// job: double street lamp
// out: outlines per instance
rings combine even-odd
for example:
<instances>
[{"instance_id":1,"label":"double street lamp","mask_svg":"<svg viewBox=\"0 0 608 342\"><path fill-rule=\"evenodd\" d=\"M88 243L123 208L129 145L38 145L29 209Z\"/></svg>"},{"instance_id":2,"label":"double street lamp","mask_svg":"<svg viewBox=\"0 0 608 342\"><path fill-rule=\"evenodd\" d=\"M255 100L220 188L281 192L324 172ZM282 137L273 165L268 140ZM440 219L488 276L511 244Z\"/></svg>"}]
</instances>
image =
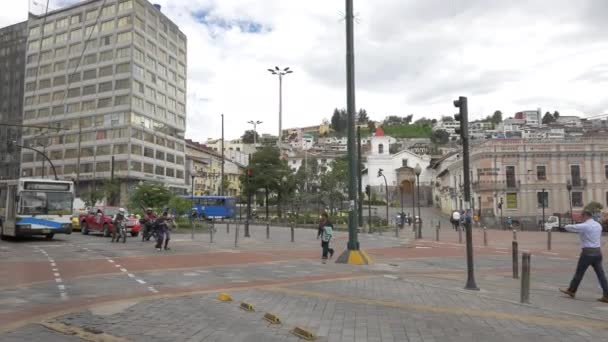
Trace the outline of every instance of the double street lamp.
<instances>
[{"instance_id":1,"label":"double street lamp","mask_svg":"<svg viewBox=\"0 0 608 342\"><path fill-rule=\"evenodd\" d=\"M278 76L279 82L279 127L277 144L280 148L281 145L282 129L282 78L287 74L294 73L289 67L281 68L276 65L274 69L266 69L272 74Z\"/></svg>"},{"instance_id":2,"label":"double street lamp","mask_svg":"<svg viewBox=\"0 0 608 342\"><path fill-rule=\"evenodd\" d=\"M387 180L384 174L383 173L383 169L379 169L378 172L378 177L383 177L384 179L385 184L386 200L386 216L387 226L389 223L389 202L388 185Z\"/></svg>"},{"instance_id":3,"label":"double street lamp","mask_svg":"<svg viewBox=\"0 0 608 342\"><path fill-rule=\"evenodd\" d=\"M257 146L257 125L264 123L261 121L257 120L255 121L252 120L248 121L248 123L253 125L254 137L254 146Z\"/></svg>"},{"instance_id":4,"label":"double street lamp","mask_svg":"<svg viewBox=\"0 0 608 342\"><path fill-rule=\"evenodd\" d=\"M420 183L419 178L422 171L422 170L419 164L416 164L414 171L416 175L417 191L417 196L418 216L419 220L417 228L417 237L418 239L422 239L422 231L421 233L422 222L420 204ZM414 189L411 190L414 191ZM414 220L415 222L415 217Z\"/></svg>"},{"instance_id":5,"label":"double street lamp","mask_svg":"<svg viewBox=\"0 0 608 342\"><path fill-rule=\"evenodd\" d=\"M573 187L572 184L571 180L567 180L566 189L567 187L569 201L570 215L570 220L571 225L574 221L573 219L572 204L572 198L571 194L572 188Z\"/></svg>"}]
</instances>

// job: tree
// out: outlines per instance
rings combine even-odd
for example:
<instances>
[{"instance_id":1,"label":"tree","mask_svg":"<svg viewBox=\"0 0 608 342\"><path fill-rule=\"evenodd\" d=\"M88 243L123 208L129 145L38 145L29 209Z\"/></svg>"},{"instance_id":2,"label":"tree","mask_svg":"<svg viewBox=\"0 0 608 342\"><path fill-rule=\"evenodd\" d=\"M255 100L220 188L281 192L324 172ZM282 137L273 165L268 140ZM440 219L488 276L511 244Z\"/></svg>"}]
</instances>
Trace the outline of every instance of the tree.
<instances>
[{"instance_id":1,"label":"tree","mask_svg":"<svg viewBox=\"0 0 608 342\"><path fill-rule=\"evenodd\" d=\"M373 133L375 131L376 127L375 122L373 121L368 121L368 127L369 131Z\"/></svg>"},{"instance_id":2,"label":"tree","mask_svg":"<svg viewBox=\"0 0 608 342\"><path fill-rule=\"evenodd\" d=\"M315 183L318 178L319 174L319 166L318 162L316 158L309 158L305 161L304 161L297 171L295 175L295 185L297 190L301 193L310 191L310 190Z\"/></svg>"},{"instance_id":3,"label":"tree","mask_svg":"<svg viewBox=\"0 0 608 342\"><path fill-rule=\"evenodd\" d=\"M432 134L430 139L434 144L441 145L447 144L449 141L450 137L449 133L445 130L439 129L441 130L434 130Z\"/></svg>"},{"instance_id":4,"label":"tree","mask_svg":"<svg viewBox=\"0 0 608 342\"><path fill-rule=\"evenodd\" d=\"M172 196L171 191L160 182L146 181L138 184L130 197L129 209L133 211L144 208L148 208L161 209L167 206Z\"/></svg>"},{"instance_id":5,"label":"tree","mask_svg":"<svg viewBox=\"0 0 608 342\"><path fill-rule=\"evenodd\" d=\"M491 121L494 125L496 125L502 122L502 117L503 115L501 111L500 110L496 110L492 116Z\"/></svg>"},{"instance_id":6,"label":"tree","mask_svg":"<svg viewBox=\"0 0 608 342\"><path fill-rule=\"evenodd\" d=\"M586 211L588 211L594 214L600 212L603 208L602 204L601 204L597 202L593 201L589 203L584 207L585 212Z\"/></svg>"},{"instance_id":7,"label":"tree","mask_svg":"<svg viewBox=\"0 0 608 342\"><path fill-rule=\"evenodd\" d=\"M104 196L108 205L112 206L116 205L119 201L120 191L120 181L117 179L113 180L108 180L104 181L102 188L103 192L102 196Z\"/></svg>"},{"instance_id":8,"label":"tree","mask_svg":"<svg viewBox=\"0 0 608 342\"><path fill-rule=\"evenodd\" d=\"M357 115L357 122L360 124L365 124L369 122L369 118L366 110L364 109L360 109Z\"/></svg>"},{"instance_id":9,"label":"tree","mask_svg":"<svg viewBox=\"0 0 608 342\"><path fill-rule=\"evenodd\" d=\"M253 144L255 138L255 141L260 141L260 138L257 132L253 130L246 130L242 136L241 137L242 142L248 144Z\"/></svg>"},{"instance_id":10,"label":"tree","mask_svg":"<svg viewBox=\"0 0 608 342\"><path fill-rule=\"evenodd\" d=\"M331 162L331 170L324 173L321 177L321 191L324 197L327 197L331 213L333 214L335 206L346 198L345 195L347 193L348 167L347 157L341 157Z\"/></svg>"},{"instance_id":11,"label":"tree","mask_svg":"<svg viewBox=\"0 0 608 342\"><path fill-rule=\"evenodd\" d=\"M556 121L560 116L560 113L558 111L554 111L553 116Z\"/></svg>"},{"instance_id":12,"label":"tree","mask_svg":"<svg viewBox=\"0 0 608 342\"><path fill-rule=\"evenodd\" d=\"M403 119L403 123L408 124L410 124L412 122L413 118L413 114L411 114L409 115L404 117Z\"/></svg>"},{"instance_id":13,"label":"tree","mask_svg":"<svg viewBox=\"0 0 608 342\"><path fill-rule=\"evenodd\" d=\"M436 123L437 120L435 119L431 120L424 117L422 117L418 119L414 122L414 124L423 126L424 125L431 125L435 123Z\"/></svg>"},{"instance_id":14,"label":"tree","mask_svg":"<svg viewBox=\"0 0 608 342\"><path fill-rule=\"evenodd\" d=\"M398 116L394 115L389 115L391 116L387 116L384 120L384 124L388 126L397 125L401 125L402 123L402 118Z\"/></svg>"},{"instance_id":15,"label":"tree","mask_svg":"<svg viewBox=\"0 0 608 342\"><path fill-rule=\"evenodd\" d=\"M556 119L554 117L550 112L546 112L542 119L542 124L547 125L551 123L555 122Z\"/></svg>"},{"instance_id":16,"label":"tree","mask_svg":"<svg viewBox=\"0 0 608 342\"><path fill-rule=\"evenodd\" d=\"M83 196L82 199L85 202L86 206L91 207L95 206L97 202L101 201L104 197L104 195L102 191L98 191L97 189L87 191Z\"/></svg>"},{"instance_id":17,"label":"tree","mask_svg":"<svg viewBox=\"0 0 608 342\"><path fill-rule=\"evenodd\" d=\"M190 214L192 206L192 202L191 199L174 196L172 196L168 203L168 207L169 207L175 211L175 212L178 216L182 216L186 214Z\"/></svg>"},{"instance_id":18,"label":"tree","mask_svg":"<svg viewBox=\"0 0 608 342\"><path fill-rule=\"evenodd\" d=\"M450 122L454 121L454 118L450 116L442 116L441 119L442 122Z\"/></svg>"},{"instance_id":19,"label":"tree","mask_svg":"<svg viewBox=\"0 0 608 342\"><path fill-rule=\"evenodd\" d=\"M341 109L335 108L331 119L331 128L338 133L343 133L346 131L347 125L347 114L346 109Z\"/></svg>"}]
</instances>

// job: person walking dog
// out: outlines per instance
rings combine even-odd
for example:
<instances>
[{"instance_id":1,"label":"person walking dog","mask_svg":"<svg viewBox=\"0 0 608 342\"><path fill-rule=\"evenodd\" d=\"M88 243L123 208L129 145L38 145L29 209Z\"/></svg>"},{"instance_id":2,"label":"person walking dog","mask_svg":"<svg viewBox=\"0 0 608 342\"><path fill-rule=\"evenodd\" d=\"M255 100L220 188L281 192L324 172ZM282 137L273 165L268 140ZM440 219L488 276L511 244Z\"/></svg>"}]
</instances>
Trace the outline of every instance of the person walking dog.
<instances>
[{"instance_id":1,"label":"person walking dog","mask_svg":"<svg viewBox=\"0 0 608 342\"><path fill-rule=\"evenodd\" d=\"M333 237L333 224L329 220L328 215L325 211L321 216L321 219L318 230L317 238L321 238L322 256L322 260L324 264L328 258L329 253L329 258L333 258L334 250L329 247L330 242Z\"/></svg>"},{"instance_id":2,"label":"person walking dog","mask_svg":"<svg viewBox=\"0 0 608 342\"><path fill-rule=\"evenodd\" d=\"M560 288L559 291L573 298L574 298L580 283L583 278L585 272L589 266L592 266L596 274L601 287L603 291L603 296L597 301L608 303L608 284L602 264L601 242L602 226L594 220L591 212L585 210L582 214L584 223L566 225L565 229L569 231L578 233L581 241L582 250L578 262L575 274L568 288L564 289Z\"/></svg>"}]
</instances>

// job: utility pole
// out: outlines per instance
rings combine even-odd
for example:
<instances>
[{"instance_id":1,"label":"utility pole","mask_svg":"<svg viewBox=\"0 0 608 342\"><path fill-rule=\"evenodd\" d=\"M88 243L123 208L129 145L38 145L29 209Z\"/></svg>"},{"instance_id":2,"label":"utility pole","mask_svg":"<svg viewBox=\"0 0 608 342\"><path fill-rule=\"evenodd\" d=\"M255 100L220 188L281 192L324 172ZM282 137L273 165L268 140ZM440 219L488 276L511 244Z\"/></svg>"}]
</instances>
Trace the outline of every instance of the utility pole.
<instances>
[{"instance_id":1,"label":"utility pole","mask_svg":"<svg viewBox=\"0 0 608 342\"><path fill-rule=\"evenodd\" d=\"M389 200L388 185L387 180L384 174L383 173L383 169L379 169L378 172L378 177L383 177L384 179L385 184L386 200L386 215L387 227L389 224Z\"/></svg>"},{"instance_id":2,"label":"utility pole","mask_svg":"<svg viewBox=\"0 0 608 342\"><path fill-rule=\"evenodd\" d=\"M361 144L361 138L360 127L357 127L357 159L358 163L357 167L358 183L358 219L359 227L363 227L363 199L362 178L362 164L361 159L362 161Z\"/></svg>"},{"instance_id":3,"label":"utility pole","mask_svg":"<svg viewBox=\"0 0 608 342\"><path fill-rule=\"evenodd\" d=\"M221 128L222 132L221 141L221 169L220 190L220 196L224 196L224 166L225 162L224 153L224 114L221 114Z\"/></svg>"},{"instance_id":4,"label":"utility pole","mask_svg":"<svg viewBox=\"0 0 608 342\"><path fill-rule=\"evenodd\" d=\"M463 150L463 162L464 184L465 214L466 244L467 268L467 281L464 289L473 290L479 290L475 282L474 273L472 234L472 230L470 214L471 206L471 195L470 162L469 144L468 119L468 103L467 98L462 96L453 102L455 107L459 108L459 113L454 116L455 120L460 122L460 129L459 131L461 138Z\"/></svg>"},{"instance_id":5,"label":"utility pole","mask_svg":"<svg viewBox=\"0 0 608 342\"><path fill-rule=\"evenodd\" d=\"M78 137L77 160L76 189L75 193L78 197L81 193L80 192L80 172L81 152L81 140L82 130L81 119L78 119Z\"/></svg>"}]
</instances>

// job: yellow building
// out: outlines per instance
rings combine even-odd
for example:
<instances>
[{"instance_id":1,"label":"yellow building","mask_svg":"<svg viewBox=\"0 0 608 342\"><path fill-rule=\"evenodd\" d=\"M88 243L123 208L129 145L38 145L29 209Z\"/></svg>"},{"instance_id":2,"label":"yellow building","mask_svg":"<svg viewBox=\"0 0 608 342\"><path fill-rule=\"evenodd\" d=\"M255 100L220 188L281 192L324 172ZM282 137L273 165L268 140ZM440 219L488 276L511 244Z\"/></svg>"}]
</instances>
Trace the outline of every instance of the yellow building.
<instances>
[{"instance_id":1,"label":"yellow building","mask_svg":"<svg viewBox=\"0 0 608 342\"><path fill-rule=\"evenodd\" d=\"M192 185L194 182L194 195L220 195L221 191L221 178L222 158L221 154L202 144L190 140L186 140L186 158L187 182L191 188L190 193L192 190ZM228 159L224 159L224 183L225 187L224 192L224 196L238 196L241 190L240 175L244 172L245 166Z\"/></svg>"}]
</instances>

